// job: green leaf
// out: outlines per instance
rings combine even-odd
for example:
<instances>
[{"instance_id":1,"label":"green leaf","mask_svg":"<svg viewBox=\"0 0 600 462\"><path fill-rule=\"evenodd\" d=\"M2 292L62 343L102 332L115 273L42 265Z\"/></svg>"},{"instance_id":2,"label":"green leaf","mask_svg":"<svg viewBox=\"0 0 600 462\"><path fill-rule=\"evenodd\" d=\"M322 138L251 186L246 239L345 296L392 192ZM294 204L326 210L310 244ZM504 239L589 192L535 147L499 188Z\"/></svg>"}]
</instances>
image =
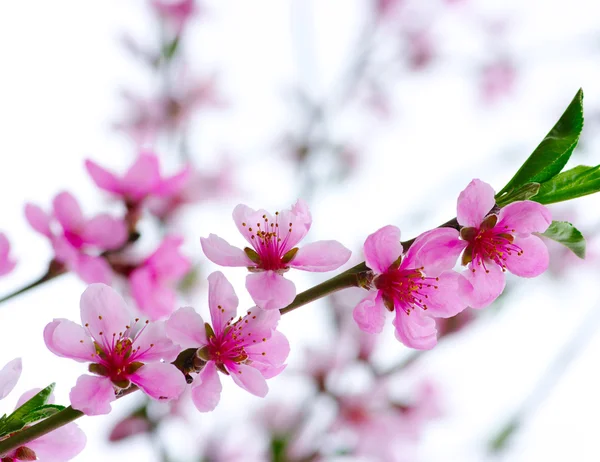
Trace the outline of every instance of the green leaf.
<instances>
[{"instance_id":1,"label":"green leaf","mask_svg":"<svg viewBox=\"0 0 600 462\"><path fill-rule=\"evenodd\" d=\"M598 192L600 189L600 166L591 167L581 165L569 170L563 172L541 185L539 192L533 200L543 204L549 204L573 199Z\"/></svg>"},{"instance_id":2,"label":"green leaf","mask_svg":"<svg viewBox=\"0 0 600 462\"><path fill-rule=\"evenodd\" d=\"M517 420L512 420L491 440L489 444L489 448L491 452L496 453L501 451L506 448L506 447L514 433L518 430L520 426L520 422Z\"/></svg>"},{"instance_id":3,"label":"green leaf","mask_svg":"<svg viewBox=\"0 0 600 462\"><path fill-rule=\"evenodd\" d=\"M29 424L37 421L51 416L65 409L65 406L50 404L45 404L35 409L25 416L23 419L24 422Z\"/></svg>"},{"instance_id":4,"label":"green leaf","mask_svg":"<svg viewBox=\"0 0 600 462\"><path fill-rule=\"evenodd\" d=\"M178 49L180 40L179 41L179 36L176 36L172 41L164 45L162 52L164 59L167 61L171 60L176 53Z\"/></svg>"},{"instance_id":5,"label":"green leaf","mask_svg":"<svg viewBox=\"0 0 600 462\"><path fill-rule=\"evenodd\" d=\"M551 239L569 248L574 254L583 259L585 258L586 244L585 239L581 232L574 227L571 223L559 221L553 221L549 227L544 233L540 233L540 235Z\"/></svg>"},{"instance_id":6,"label":"green leaf","mask_svg":"<svg viewBox=\"0 0 600 462\"><path fill-rule=\"evenodd\" d=\"M52 383L52 384L40 391L16 410L0 423L0 435L10 433L19 430L24 427L27 422L26 420L27 416L38 408L46 404L56 384Z\"/></svg>"},{"instance_id":7,"label":"green leaf","mask_svg":"<svg viewBox=\"0 0 600 462\"><path fill-rule=\"evenodd\" d=\"M581 88L558 121L505 187L500 191L499 195L515 189L527 183L535 182L540 183L547 181L559 173L566 164L578 142L583 125L583 92Z\"/></svg>"},{"instance_id":8,"label":"green leaf","mask_svg":"<svg viewBox=\"0 0 600 462\"><path fill-rule=\"evenodd\" d=\"M498 194L496 197L496 204L500 207L505 206L513 202L527 200L538 194L541 185L538 183L528 183L516 189L504 194L500 198Z\"/></svg>"}]
</instances>

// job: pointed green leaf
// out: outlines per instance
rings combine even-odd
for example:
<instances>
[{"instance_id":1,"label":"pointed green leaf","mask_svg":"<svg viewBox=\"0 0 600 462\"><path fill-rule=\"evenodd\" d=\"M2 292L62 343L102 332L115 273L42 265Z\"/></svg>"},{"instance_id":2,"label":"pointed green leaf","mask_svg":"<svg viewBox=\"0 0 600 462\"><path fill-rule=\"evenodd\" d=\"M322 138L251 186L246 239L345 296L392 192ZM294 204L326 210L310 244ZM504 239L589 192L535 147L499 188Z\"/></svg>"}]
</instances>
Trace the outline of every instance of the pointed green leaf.
<instances>
[{"instance_id":1,"label":"pointed green leaf","mask_svg":"<svg viewBox=\"0 0 600 462\"><path fill-rule=\"evenodd\" d=\"M539 193L540 187L540 183L528 183L524 185L501 196L496 198L496 203L499 207L503 207L513 202L527 200Z\"/></svg>"},{"instance_id":2,"label":"pointed green leaf","mask_svg":"<svg viewBox=\"0 0 600 462\"><path fill-rule=\"evenodd\" d=\"M513 420L508 423L489 443L489 450L494 453L500 452L505 449L511 438L514 434L520 427L520 422L517 420Z\"/></svg>"},{"instance_id":3,"label":"pointed green leaf","mask_svg":"<svg viewBox=\"0 0 600 462\"><path fill-rule=\"evenodd\" d=\"M558 121L505 187L499 192L498 196L531 182L543 183L558 174L567 163L578 141L583 125L583 93L581 88Z\"/></svg>"},{"instance_id":4,"label":"pointed green leaf","mask_svg":"<svg viewBox=\"0 0 600 462\"><path fill-rule=\"evenodd\" d=\"M28 414L23 418L23 421L28 424L32 423L37 421L51 416L65 409L65 406L50 404L46 404L35 409Z\"/></svg>"},{"instance_id":5,"label":"pointed green leaf","mask_svg":"<svg viewBox=\"0 0 600 462\"><path fill-rule=\"evenodd\" d=\"M176 53L178 49L180 40L179 41L179 36L176 36L172 41L164 45L163 48L162 53L165 60L167 61L171 60Z\"/></svg>"},{"instance_id":6,"label":"pointed green leaf","mask_svg":"<svg viewBox=\"0 0 600 462\"><path fill-rule=\"evenodd\" d=\"M563 172L546 182L542 184L538 193L532 200L536 201L543 204L549 204L573 199L598 192L600 189L600 166L591 167L581 165Z\"/></svg>"},{"instance_id":7,"label":"pointed green leaf","mask_svg":"<svg viewBox=\"0 0 600 462\"><path fill-rule=\"evenodd\" d=\"M571 223L559 221L553 221L549 227L544 233L539 234L560 243L568 248L580 258L585 258L586 243L584 237L581 232L574 227Z\"/></svg>"},{"instance_id":8,"label":"pointed green leaf","mask_svg":"<svg viewBox=\"0 0 600 462\"><path fill-rule=\"evenodd\" d=\"M46 404L56 384L53 383L39 392L17 409L5 419L0 427L0 435L16 431L22 428L26 423L26 416L36 409Z\"/></svg>"}]
</instances>

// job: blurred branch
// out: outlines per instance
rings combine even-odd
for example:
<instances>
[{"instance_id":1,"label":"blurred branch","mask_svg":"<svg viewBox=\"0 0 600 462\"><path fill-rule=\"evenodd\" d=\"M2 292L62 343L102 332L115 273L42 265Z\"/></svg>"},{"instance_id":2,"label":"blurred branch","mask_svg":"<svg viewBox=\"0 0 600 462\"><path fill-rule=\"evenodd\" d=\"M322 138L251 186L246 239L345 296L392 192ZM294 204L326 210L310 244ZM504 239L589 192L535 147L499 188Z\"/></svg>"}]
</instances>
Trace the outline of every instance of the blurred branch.
<instances>
[{"instance_id":1,"label":"blurred branch","mask_svg":"<svg viewBox=\"0 0 600 462\"><path fill-rule=\"evenodd\" d=\"M52 260L49 265L47 270L45 274L38 279L27 285L1 298L0 299L0 303L5 302L42 284L66 273L67 271L66 267L62 264L56 261L57 260Z\"/></svg>"}]
</instances>

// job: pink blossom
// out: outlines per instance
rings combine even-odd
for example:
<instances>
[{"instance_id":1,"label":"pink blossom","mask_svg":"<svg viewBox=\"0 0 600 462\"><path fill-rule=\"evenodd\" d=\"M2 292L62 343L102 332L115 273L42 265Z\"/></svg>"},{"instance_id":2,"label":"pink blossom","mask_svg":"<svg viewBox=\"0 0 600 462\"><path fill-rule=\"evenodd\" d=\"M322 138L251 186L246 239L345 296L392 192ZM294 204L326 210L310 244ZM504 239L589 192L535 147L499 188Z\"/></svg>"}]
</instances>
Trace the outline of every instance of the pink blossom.
<instances>
[{"instance_id":1,"label":"pink blossom","mask_svg":"<svg viewBox=\"0 0 600 462\"><path fill-rule=\"evenodd\" d=\"M175 30L175 34L177 35L181 34L182 30L197 10L195 3L195 0L176 0L172 1L158 0L153 0L152 5L157 12L166 20L170 22Z\"/></svg>"},{"instance_id":2,"label":"pink blossom","mask_svg":"<svg viewBox=\"0 0 600 462\"><path fill-rule=\"evenodd\" d=\"M365 240L364 251L366 264L374 273L373 285L376 290L369 293L354 309L354 318L361 329L373 333L381 332L385 321L386 309L396 312L394 323L397 338L407 346L418 349L429 349L436 345L436 329L434 317L451 317L463 310L467 305L458 288L463 285L468 285L462 275L450 270L457 261L446 257L447 249L456 245L458 231L448 228L441 228L430 231L420 236L413 244L404 256L400 238L400 229L391 225L380 229Z\"/></svg>"},{"instance_id":3,"label":"pink blossom","mask_svg":"<svg viewBox=\"0 0 600 462\"><path fill-rule=\"evenodd\" d=\"M180 253L180 247L183 243L183 238L176 236L167 236L155 252L137 267L129 276L131 292L141 312L152 320L156 320L168 316L175 310L177 298L176 286L189 271L191 267L189 259Z\"/></svg>"},{"instance_id":4,"label":"pink blossom","mask_svg":"<svg viewBox=\"0 0 600 462\"><path fill-rule=\"evenodd\" d=\"M483 67L481 75L481 92L484 100L488 103L494 103L507 95L513 90L515 81L516 73L514 65L506 61L499 61Z\"/></svg>"},{"instance_id":5,"label":"pink blossom","mask_svg":"<svg viewBox=\"0 0 600 462\"><path fill-rule=\"evenodd\" d=\"M237 266L248 267L250 273L246 280L246 287L256 304L260 307L267 310L284 308L294 300L296 291L294 283L284 278L283 274L291 268L314 272L334 271L349 260L351 252L335 240L313 242L301 248L295 247L309 231L312 221L308 206L300 198L291 209L275 213L274 217L266 210L254 210L241 204L234 209L233 218L239 230L254 249L247 247L243 250L232 246L228 242L214 234L210 234L208 238L201 238L201 243L204 253L212 262L224 266Z\"/></svg>"},{"instance_id":6,"label":"pink blossom","mask_svg":"<svg viewBox=\"0 0 600 462\"><path fill-rule=\"evenodd\" d=\"M42 462L63 462L71 459L82 451L86 443L86 436L75 423L69 423L18 448L8 453L0 454L0 459L4 462L11 462L21 460L38 460ZM22 372L21 358L17 358L6 364L0 371L0 399L6 397L15 386ZM35 389L23 394L17 402L16 408L20 407L41 390ZM10 436L5 434L0 440ZM48 401L52 403L53 397L51 396Z\"/></svg>"},{"instance_id":7,"label":"pink blossom","mask_svg":"<svg viewBox=\"0 0 600 462\"><path fill-rule=\"evenodd\" d=\"M122 297L110 287L103 284L91 284L82 295L80 305L82 326L66 319L56 319L45 327L44 338L46 345L54 354L81 362L91 362L89 370L96 375L81 375L69 394L72 406L88 415L108 414L111 409L110 403L116 399L115 392L124 390L135 384L153 399L164 400L177 398L185 389L185 380L183 374L174 366L168 363L176 358L178 350L164 334L164 323L151 323L137 319L131 324L127 306Z\"/></svg>"},{"instance_id":8,"label":"pink blossom","mask_svg":"<svg viewBox=\"0 0 600 462\"><path fill-rule=\"evenodd\" d=\"M10 244L7 238L4 233L0 233L0 276L6 275L12 271L16 265L16 261L10 257Z\"/></svg>"},{"instance_id":9,"label":"pink blossom","mask_svg":"<svg viewBox=\"0 0 600 462\"><path fill-rule=\"evenodd\" d=\"M462 228L460 234L462 247L465 248L461 263L468 266L468 270L463 273L472 285L469 304L474 308L482 308L489 305L500 295L505 287L505 270L522 277L535 277L547 270L549 263L549 255L548 250L542 239L532 233L545 231L551 223L551 213L544 205L531 201L522 201L514 202L504 207L497 213L490 213L495 205L494 191L490 185L475 178L459 196L457 204L457 219ZM455 244L450 254L460 252L460 247Z\"/></svg>"},{"instance_id":10,"label":"pink blossom","mask_svg":"<svg viewBox=\"0 0 600 462\"><path fill-rule=\"evenodd\" d=\"M124 175L120 177L105 169L89 159L85 163L86 169L94 182L98 187L122 198L129 206L136 206L149 196L166 196L181 188L186 181L190 171L187 166L175 175L168 177L161 177L158 157L152 153L142 152Z\"/></svg>"},{"instance_id":11,"label":"pink blossom","mask_svg":"<svg viewBox=\"0 0 600 462\"><path fill-rule=\"evenodd\" d=\"M200 315L190 307L181 308L171 315L166 324L167 335L184 349L198 348L196 356L207 363L192 384L192 399L197 408L202 412L212 411L218 404L222 387L217 371L230 376L238 386L257 396L264 397L268 391L266 380L279 374L285 367L284 363L289 353L289 345L285 336L275 329L281 314L276 310L266 311L256 307L249 310L246 315L235 320L238 303L238 299L230 283L221 272L215 272L208 276L209 286L209 306L212 324L205 323Z\"/></svg>"},{"instance_id":12,"label":"pink blossom","mask_svg":"<svg viewBox=\"0 0 600 462\"><path fill-rule=\"evenodd\" d=\"M127 229L124 222L107 214L100 214L88 219L84 216L78 203L74 196L67 192L62 192L55 197L53 203L53 210L50 215L37 206L29 203L25 205L25 214L29 223L35 230L49 239L54 249L56 260L63 264L76 273L87 283L99 282L110 283L112 276L112 272L106 260L98 255L101 251L118 249L127 241Z\"/></svg>"}]
</instances>

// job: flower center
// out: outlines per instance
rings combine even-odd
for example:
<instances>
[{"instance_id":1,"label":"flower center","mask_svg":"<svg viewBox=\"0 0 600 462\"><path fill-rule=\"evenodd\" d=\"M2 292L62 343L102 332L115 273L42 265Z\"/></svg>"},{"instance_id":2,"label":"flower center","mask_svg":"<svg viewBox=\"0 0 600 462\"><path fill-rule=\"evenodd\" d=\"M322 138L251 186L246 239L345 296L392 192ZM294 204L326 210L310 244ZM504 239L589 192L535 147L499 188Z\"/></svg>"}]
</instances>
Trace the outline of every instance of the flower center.
<instances>
[{"instance_id":1,"label":"flower center","mask_svg":"<svg viewBox=\"0 0 600 462\"><path fill-rule=\"evenodd\" d=\"M291 221L286 227L279 222L280 213L275 211L275 220L273 223L266 214L262 216L262 222L257 222L255 227L251 224L242 223L243 227L248 229L251 234L251 239L254 250L248 248L244 249L249 258L257 265L250 270L268 271L268 270L283 272L289 269L288 263L295 257L297 249L289 249L289 239L292 232L293 224Z\"/></svg>"},{"instance_id":2,"label":"flower center","mask_svg":"<svg viewBox=\"0 0 600 462\"><path fill-rule=\"evenodd\" d=\"M376 288L382 292L384 303L388 310L393 311L395 307L402 308L408 315L415 307L427 310L428 289L432 288L436 289L439 287L435 284L440 278L426 277L423 271L424 267L413 269L399 269L391 267L386 272L377 276L374 282Z\"/></svg>"}]
</instances>

